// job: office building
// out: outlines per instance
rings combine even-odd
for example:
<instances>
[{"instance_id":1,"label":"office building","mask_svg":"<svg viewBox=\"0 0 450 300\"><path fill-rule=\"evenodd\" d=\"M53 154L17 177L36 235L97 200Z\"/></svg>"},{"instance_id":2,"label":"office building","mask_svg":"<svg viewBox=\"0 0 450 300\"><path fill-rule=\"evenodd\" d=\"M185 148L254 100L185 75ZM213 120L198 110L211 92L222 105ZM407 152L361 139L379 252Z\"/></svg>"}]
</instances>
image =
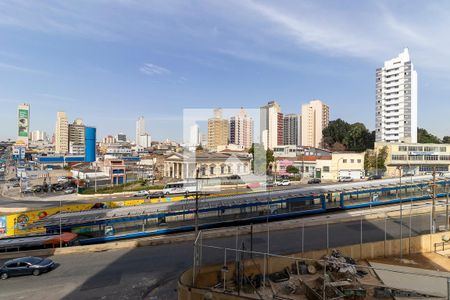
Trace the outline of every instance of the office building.
<instances>
[{"instance_id":1,"label":"office building","mask_svg":"<svg viewBox=\"0 0 450 300\"><path fill-rule=\"evenodd\" d=\"M30 122L30 106L31 105L23 103L25 104L20 104L18 107L18 116L17 141L19 141L23 144L27 146L29 142Z\"/></svg>"},{"instance_id":2,"label":"office building","mask_svg":"<svg viewBox=\"0 0 450 300\"><path fill-rule=\"evenodd\" d=\"M288 114L283 117L283 145L299 145L299 135L300 137L299 130L300 126L299 119L299 115L295 114Z\"/></svg>"},{"instance_id":3,"label":"office building","mask_svg":"<svg viewBox=\"0 0 450 300\"><path fill-rule=\"evenodd\" d=\"M281 112L281 108L278 103L274 101L270 101L267 105L260 107L260 119L261 141L265 149L272 149L278 145L283 145L283 116Z\"/></svg>"},{"instance_id":4,"label":"office building","mask_svg":"<svg viewBox=\"0 0 450 300\"><path fill-rule=\"evenodd\" d=\"M417 143L417 74L411 61L408 49L404 49L404 51L394 58L385 62L383 67L376 70L376 142L411 143Z\"/></svg>"},{"instance_id":5,"label":"office building","mask_svg":"<svg viewBox=\"0 0 450 300\"><path fill-rule=\"evenodd\" d=\"M230 135L229 140L230 144L238 145L243 147L245 149L250 149L252 145L253 141L253 119L249 116L242 107L237 115L230 118Z\"/></svg>"},{"instance_id":6,"label":"office building","mask_svg":"<svg viewBox=\"0 0 450 300\"><path fill-rule=\"evenodd\" d=\"M119 133L117 136L117 142L121 143L123 142L127 142L127 138L126 134L122 133Z\"/></svg>"},{"instance_id":7,"label":"office building","mask_svg":"<svg viewBox=\"0 0 450 300\"><path fill-rule=\"evenodd\" d=\"M386 170L385 175L399 177L401 168L401 175L407 174L414 175L420 175L429 174L434 171L439 172L450 172L450 144L428 144L406 143L396 142L398 143L386 142L376 142L374 147L377 154L384 148L388 154L385 161Z\"/></svg>"},{"instance_id":8,"label":"office building","mask_svg":"<svg viewBox=\"0 0 450 300\"><path fill-rule=\"evenodd\" d=\"M323 129L327 127L329 123L329 107L325 104L318 100L314 100L307 104L303 105L302 104L301 124L301 137L302 141L301 145L304 146L320 148L322 147L322 139L323 135L322 133Z\"/></svg>"},{"instance_id":9,"label":"office building","mask_svg":"<svg viewBox=\"0 0 450 300\"><path fill-rule=\"evenodd\" d=\"M69 129L67 117L65 112L57 112L57 119L55 129L55 153L58 154L67 154L69 151Z\"/></svg>"},{"instance_id":10,"label":"office building","mask_svg":"<svg viewBox=\"0 0 450 300\"><path fill-rule=\"evenodd\" d=\"M85 127L81 119L77 118L73 123L68 125L69 131L69 153L75 155L84 155L85 143Z\"/></svg>"},{"instance_id":11,"label":"office building","mask_svg":"<svg viewBox=\"0 0 450 300\"><path fill-rule=\"evenodd\" d=\"M229 132L229 123L227 119L222 118L222 109L215 109L213 118L208 119L208 139L207 146L210 151L216 151L218 146L225 146L228 144Z\"/></svg>"}]
</instances>

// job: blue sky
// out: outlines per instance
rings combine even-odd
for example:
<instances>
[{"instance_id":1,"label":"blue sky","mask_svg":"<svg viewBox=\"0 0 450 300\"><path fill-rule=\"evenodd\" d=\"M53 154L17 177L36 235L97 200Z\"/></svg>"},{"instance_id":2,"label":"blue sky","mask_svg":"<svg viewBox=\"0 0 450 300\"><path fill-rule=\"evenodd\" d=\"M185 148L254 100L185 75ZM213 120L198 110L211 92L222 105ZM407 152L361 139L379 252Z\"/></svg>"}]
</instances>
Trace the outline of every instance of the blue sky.
<instances>
[{"instance_id":1,"label":"blue sky","mask_svg":"<svg viewBox=\"0 0 450 300\"><path fill-rule=\"evenodd\" d=\"M152 1L112 0L44 1L0 0L0 139L14 138L16 133L17 104L24 102L31 103L31 129L53 132L57 110L66 111L70 120L80 117L88 124L98 127L99 138L122 131L133 137L135 121L139 115L145 116L147 129L155 139L181 139L182 113L184 108L242 107L257 108L272 100L278 101L284 113L299 113L301 104L315 98L321 99L330 106L332 120L339 117L351 122L362 122L372 129L374 125L374 74L376 68L408 47L418 73L419 83L419 125L440 136L450 135L450 34L450 1L248 1L244 0L216 1Z\"/></svg>"}]
</instances>

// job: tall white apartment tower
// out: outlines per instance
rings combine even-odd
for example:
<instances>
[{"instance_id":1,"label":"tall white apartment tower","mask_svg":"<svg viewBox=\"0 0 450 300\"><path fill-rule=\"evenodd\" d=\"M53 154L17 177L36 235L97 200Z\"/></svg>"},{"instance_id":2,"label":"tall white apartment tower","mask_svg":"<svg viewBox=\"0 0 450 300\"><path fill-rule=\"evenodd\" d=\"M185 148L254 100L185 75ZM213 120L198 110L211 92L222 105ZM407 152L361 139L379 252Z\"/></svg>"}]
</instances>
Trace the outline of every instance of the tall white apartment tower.
<instances>
[{"instance_id":1,"label":"tall white apartment tower","mask_svg":"<svg viewBox=\"0 0 450 300\"><path fill-rule=\"evenodd\" d=\"M260 128L261 132L260 136L265 149L272 149L278 145L283 145L283 116L281 112L281 108L279 104L275 101L270 101L267 105L260 107Z\"/></svg>"},{"instance_id":2,"label":"tall white apartment tower","mask_svg":"<svg viewBox=\"0 0 450 300\"><path fill-rule=\"evenodd\" d=\"M329 109L328 105L324 104L319 100L311 100L309 104L302 105L301 124L301 134L302 146L316 147L317 148L321 147L323 135L322 133L323 129L327 127L329 123Z\"/></svg>"},{"instance_id":3,"label":"tall white apartment tower","mask_svg":"<svg viewBox=\"0 0 450 300\"><path fill-rule=\"evenodd\" d=\"M376 142L417 143L417 74L411 61L408 49L406 48L398 56L390 60L384 62L384 66L376 70Z\"/></svg>"},{"instance_id":4,"label":"tall white apartment tower","mask_svg":"<svg viewBox=\"0 0 450 300\"><path fill-rule=\"evenodd\" d=\"M138 145L140 144L141 136L145 134L145 120L143 116L140 116L136 122L136 130L135 141L136 145Z\"/></svg>"},{"instance_id":5,"label":"tall white apartment tower","mask_svg":"<svg viewBox=\"0 0 450 300\"><path fill-rule=\"evenodd\" d=\"M57 117L55 129L55 153L60 154L67 154L69 151L69 129L67 116L65 112L57 112Z\"/></svg>"},{"instance_id":6,"label":"tall white apartment tower","mask_svg":"<svg viewBox=\"0 0 450 300\"><path fill-rule=\"evenodd\" d=\"M230 130L230 134L229 138L230 144L233 144L242 146L246 149L250 149L252 145L253 141L253 120L246 112L242 107L237 115L230 118L230 124L229 128Z\"/></svg>"}]
</instances>

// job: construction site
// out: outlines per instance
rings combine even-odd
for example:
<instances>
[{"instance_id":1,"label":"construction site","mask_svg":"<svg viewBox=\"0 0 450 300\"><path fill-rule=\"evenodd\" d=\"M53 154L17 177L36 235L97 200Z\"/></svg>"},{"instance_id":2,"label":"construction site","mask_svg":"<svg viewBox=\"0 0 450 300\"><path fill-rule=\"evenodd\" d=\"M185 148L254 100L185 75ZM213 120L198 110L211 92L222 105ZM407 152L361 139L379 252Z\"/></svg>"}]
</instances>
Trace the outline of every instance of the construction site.
<instances>
[{"instance_id":1,"label":"construction site","mask_svg":"<svg viewBox=\"0 0 450 300\"><path fill-rule=\"evenodd\" d=\"M409 238L389 240L297 253L286 255L278 255L266 252L253 251L243 242L234 248L226 248L210 245L203 241L202 232L200 232L195 243L193 268L181 274L178 285L178 300L217 299L308 299L312 300L331 299L449 299L450 291L450 261L447 255L450 255L450 232L446 231L439 233L420 235ZM201 262L206 254L212 252L223 252L224 263L213 265Z\"/></svg>"}]
</instances>

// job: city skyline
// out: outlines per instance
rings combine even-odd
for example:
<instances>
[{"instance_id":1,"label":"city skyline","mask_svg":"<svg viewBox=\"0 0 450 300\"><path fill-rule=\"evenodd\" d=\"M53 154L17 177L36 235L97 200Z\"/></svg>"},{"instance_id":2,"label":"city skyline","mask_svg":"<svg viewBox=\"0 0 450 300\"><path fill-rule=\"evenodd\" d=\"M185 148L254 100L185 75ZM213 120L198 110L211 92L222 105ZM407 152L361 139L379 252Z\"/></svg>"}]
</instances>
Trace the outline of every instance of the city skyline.
<instances>
[{"instance_id":1,"label":"city skyline","mask_svg":"<svg viewBox=\"0 0 450 300\"><path fill-rule=\"evenodd\" d=\"M19 103L28 102L33 108L30 131L39 130L51 133L54 126L53 116L58 111L65 111L76 118L82 116L86 123L97 125L100 136L122 132L133 137L135 117L142 115L149 121L151 134L156 140L173 139L181 142L182 108L259 107L272 99L281 104L284 113L299 113L301 105L313 99L323 99L332 109L331 119L341 118L350 122L362 122L374 130L374 72L383 62L408 47L420 76L418 125L441 137L448 134L448 128L435 120L445 119L450 91L447 87L448 73L448 54L438 49L446 49L449 40L441 28L446 28L448 7L442 5L408 6L408 14L404 14L401 4L373 1L350 5L348 12L321 0L309 5L285 1L282 5L235 0L229 4L247 18L235 18L223 4L210 2L198 4L195 16L186 11L181 3L170 1L149 6L125 1L111 3L104 15L95 14L100 5L47 2L39 4L23 2L19 5L4 4L0 9L2 38L0 49L0 97L2 125L0 139L15 138L16 108ZM128 22L111 23L108 19L120 13ZM319 16L326 21L317 23L311 16ZM199 12L205 17L197 22Z\"/></svg>"}]
</instances>

